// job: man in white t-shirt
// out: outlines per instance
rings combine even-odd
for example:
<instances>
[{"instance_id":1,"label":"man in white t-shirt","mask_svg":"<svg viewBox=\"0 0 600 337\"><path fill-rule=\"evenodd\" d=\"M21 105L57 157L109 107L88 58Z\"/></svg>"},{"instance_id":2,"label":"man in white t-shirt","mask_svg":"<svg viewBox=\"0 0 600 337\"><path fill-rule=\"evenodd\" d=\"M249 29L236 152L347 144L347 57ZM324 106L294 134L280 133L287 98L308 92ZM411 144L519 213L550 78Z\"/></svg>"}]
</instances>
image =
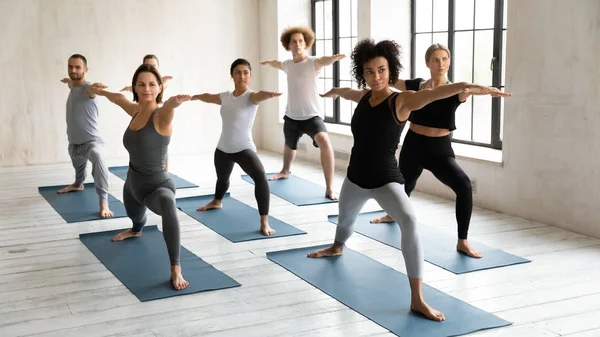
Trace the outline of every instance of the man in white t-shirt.
<instances>
[{"instance_id":1,"label":"man in white t-shirt","mask_svg":"<svg viewBox=\"0 0 600 337\"><path fill-rule=\"evenodd\" d=\"M315 57L307 55L306 50L311 47L315 40L315 33L308 27L290 27L283 31L280 40L284 48L292 53L292 58L283 62L276 60L259 62L284 71L287 75L287 104L284 119L284 134L285 140L283 169L269 180L288 179L292 162L295 156L298 142L302 135L306 134L312 138L314 146L319 148L321 153L321 160L326 182L326 189L325 196L333 200L337 200L337 195L333 192L334 156L332 148L323 119L324 119L317 83L320 71L326 66L342 59L346 56L341 54L331 56Z\"/></svg>"}]
</instances>

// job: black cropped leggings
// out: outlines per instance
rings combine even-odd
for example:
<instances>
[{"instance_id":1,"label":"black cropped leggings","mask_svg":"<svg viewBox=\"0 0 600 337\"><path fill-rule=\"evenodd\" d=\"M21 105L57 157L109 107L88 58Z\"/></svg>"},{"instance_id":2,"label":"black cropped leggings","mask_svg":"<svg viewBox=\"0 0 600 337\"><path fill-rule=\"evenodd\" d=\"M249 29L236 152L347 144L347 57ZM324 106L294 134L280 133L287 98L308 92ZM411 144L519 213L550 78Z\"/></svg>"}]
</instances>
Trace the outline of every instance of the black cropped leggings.
<instances>
[{"instance_id":1,"label":"black cropped leggings","mask_svg":"<svg viewBox=\"0 0 600 337\"><path fill-rule=\"evenodd\" d=\"M215 199L222 200L229 187L230 183L229 179L235 163L239 165L245 173L249 175L253 180L255 185L255 195L260 215L268 215L270 202L270 190L264 168L260 160L255 152L249 149L240 152L228 154L216 148L214 156L214 163L217 175L217 180L215 194Z\"/></svg>"},{"instance_id":2,"label":"black cropped leggings","mask_svg":"<svg viewBox=\"0 0 600 337\"><path fill-rule=\"evenodd\" d=\"M456 216L458 228L458 239L467 239L473 205L472 190L471 183L469 178L456 161L454 153L451 145L450 135L443 137L429 137L418 134L409 129L406 136L401 150L399 162L399 167L405 180L405 191L409 196L414 189L418 179L424 169L429 170L438 180L452 189L456 195Z\"/></svg>"}]
</instances>

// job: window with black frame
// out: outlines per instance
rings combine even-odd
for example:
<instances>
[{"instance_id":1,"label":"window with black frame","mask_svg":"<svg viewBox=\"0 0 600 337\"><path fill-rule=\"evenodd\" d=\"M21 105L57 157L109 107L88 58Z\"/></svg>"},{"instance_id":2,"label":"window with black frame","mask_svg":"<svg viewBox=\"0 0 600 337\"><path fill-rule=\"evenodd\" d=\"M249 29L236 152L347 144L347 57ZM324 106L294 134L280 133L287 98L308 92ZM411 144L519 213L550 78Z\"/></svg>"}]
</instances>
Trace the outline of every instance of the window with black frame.
<instances>
[{"instance_id":1,"label":"window with black frame","mask_svg":"<svg viewBox=\"0 0 600 337\"><path fill-rule=\"evenodd\" d=\"M325 93L333 87L348 87L357 88L355 81L352 79L350 55L357 41L357 0L311 0L312 6L312 28L315 32L316 38L312 53L317 56L328 56L336 54L345 54L347 57L323 69L319 77L319 90ZM356 103L339 99L335 100L323 98L323 104L325 115L325 121L329 123L344 124L349 126Z\"/></svg>"},{"instance_id":2,"label":"window with black frame","mask_svg":"<svg viewBox=\"0 0 600 337\"><path fill-rule=\"evenodd\" d=\"M452 55L448 77L450 81L464 81L496 87L503 90L505 81L506 31L506 8L507 0L412 0L412 77L430 78L430 74L425 62L425 51L432 43L441 43L448 47ZM453 141L499 149L502 148L503 114L503 99L486 96L472 96L456 111L456 121L457 129L453 133Z\"/></svg>"}]
</instances>

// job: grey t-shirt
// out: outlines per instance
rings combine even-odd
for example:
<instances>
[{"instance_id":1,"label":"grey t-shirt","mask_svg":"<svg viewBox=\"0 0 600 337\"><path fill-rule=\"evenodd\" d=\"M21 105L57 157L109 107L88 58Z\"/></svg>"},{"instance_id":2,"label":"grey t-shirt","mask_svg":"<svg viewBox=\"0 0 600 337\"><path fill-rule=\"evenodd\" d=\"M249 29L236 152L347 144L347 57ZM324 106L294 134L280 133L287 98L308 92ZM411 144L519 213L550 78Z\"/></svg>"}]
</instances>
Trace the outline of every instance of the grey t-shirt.
<instances>
[{"instance_id":1,"label":"grey t-shirt","mask_svg":"<svg viewBox=\"0 0 600 337\"><path fill-rule=\"evenodd\" d=\"M67 133L69 144L75 144L77 145L93 141L97 141L102 142L98 127L97 121L99 114L95 99L88 96L86 92L86 87L92 83L86 82L81 85L72 87L67 100L66 107L66 113Z\"/></svg>"}]
</instances>

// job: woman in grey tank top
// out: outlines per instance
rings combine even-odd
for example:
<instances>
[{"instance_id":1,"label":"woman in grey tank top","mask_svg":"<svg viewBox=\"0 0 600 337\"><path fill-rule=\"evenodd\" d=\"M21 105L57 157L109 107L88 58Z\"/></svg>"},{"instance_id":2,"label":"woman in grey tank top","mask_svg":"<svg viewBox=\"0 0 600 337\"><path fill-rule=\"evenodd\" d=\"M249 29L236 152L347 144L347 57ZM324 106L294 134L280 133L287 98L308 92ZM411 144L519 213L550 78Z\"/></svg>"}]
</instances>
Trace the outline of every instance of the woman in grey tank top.
<instances>
[{"instance_id":1,"label":"woman in grey tank top","mask_svg":"<svg viewBox=\"0 0 600 337\"><path fill-rule=\"evenodd\" d=\"M113 237L113 241L120 241L129 238L141 236L143 227L146 222L146 207L162 217L162 228L171 264L171 281L174 288L178 290L186 288L189 284L182 276L180 261L180 231L175 200L175 186L165 169L166 156L172 130L172 123L175 108L192 98L188 95L179 95L169 98L161 107L163 86L162 79L157 69L153 65L143 64L136 71L132 80L134 102L130 102L123 94L110 92L97 87L96 94L107 97L110 101L118 105L130 115L132 119L124 134L123 143L128 152L130 157L128 173L123 192L123 198L126 211L133 223L132 228L122 232Z\"/></svg>"}]
</instances>

